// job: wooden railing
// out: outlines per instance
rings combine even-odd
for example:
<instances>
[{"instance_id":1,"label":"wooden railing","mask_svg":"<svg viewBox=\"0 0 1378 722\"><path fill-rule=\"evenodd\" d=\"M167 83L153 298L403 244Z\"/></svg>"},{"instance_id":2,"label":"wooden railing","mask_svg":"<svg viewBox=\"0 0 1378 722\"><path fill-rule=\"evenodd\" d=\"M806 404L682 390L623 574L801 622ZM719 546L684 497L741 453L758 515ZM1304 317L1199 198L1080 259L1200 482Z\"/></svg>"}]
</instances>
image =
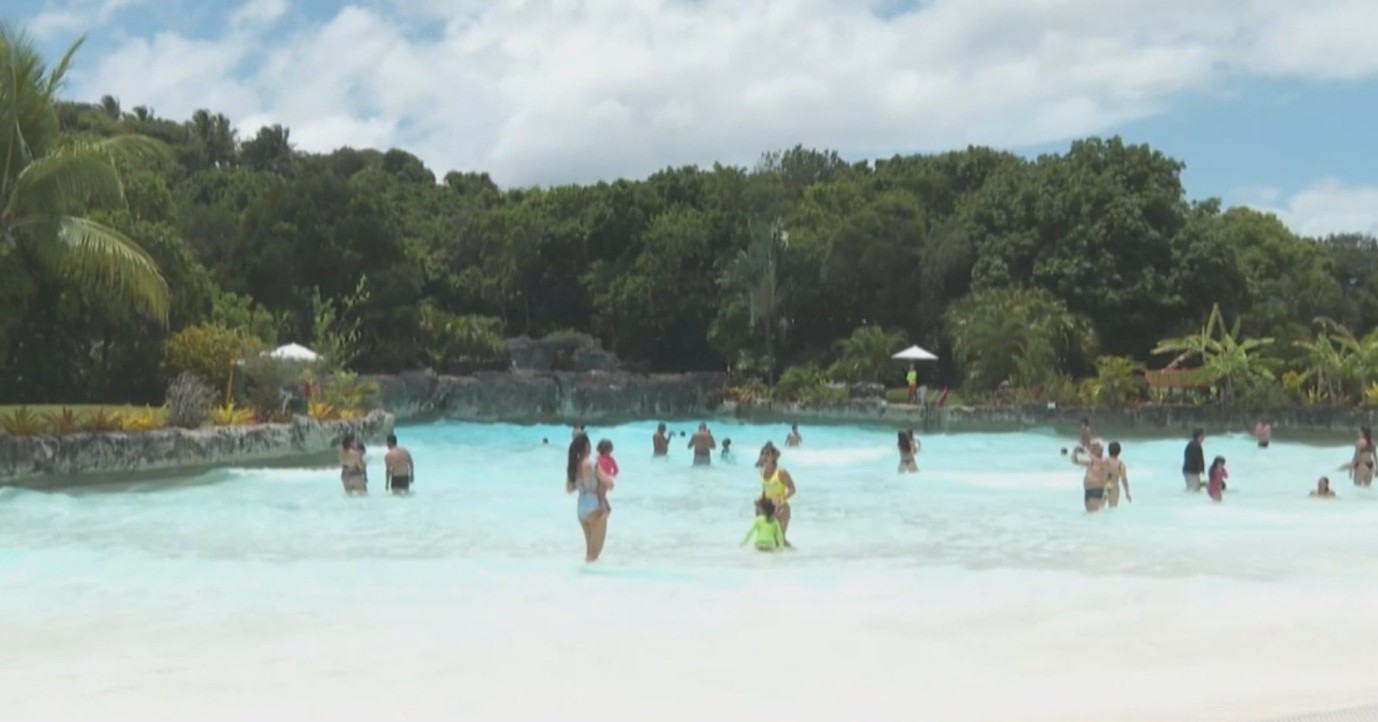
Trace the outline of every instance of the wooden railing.
<instances>
[{"instance_id":1,"label":"wooden railing","mask_svg":"<svg viewBox=\"0 0 1378 722\"><path fill-rule=\"evenodd\" d=\"M1202 378L1201 369L1165 369L1145 371L1145 379L1150 389L1176 389L1181 390L1199 388L1207 385Z\"/></svg>"}]
</instances>

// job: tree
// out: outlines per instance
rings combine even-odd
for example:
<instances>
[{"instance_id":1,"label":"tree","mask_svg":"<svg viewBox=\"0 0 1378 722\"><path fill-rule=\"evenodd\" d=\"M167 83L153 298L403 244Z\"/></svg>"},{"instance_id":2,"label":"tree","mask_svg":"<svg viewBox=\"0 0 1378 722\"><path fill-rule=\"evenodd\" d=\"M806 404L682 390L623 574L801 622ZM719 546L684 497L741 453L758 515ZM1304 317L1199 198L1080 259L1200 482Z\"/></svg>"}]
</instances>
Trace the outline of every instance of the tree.
<instances>
[{"instance_id":1,"label":"tree","mask_svg":"<svg viewBox=\"0 0 1378 722\"><path fill-rule=\"evenodd\" d=\"M955 359L964 372L965 380L977 389L990 389L1006 381L1024 387L1038 386L1086 361L1096 348L1095 334L1087 318L1071 313L1063 301L1040 289L999 288L976 291L951 306L945 316L945 324Z\"/></svg>"},{"instance_id":2,"label":"tree","mask_svg":"<svg viewBox=\"0 0 1378 722\"><path fill-rule=\"evenodd\" d=\"M1269 364L1258 352L1274 343L1274 338L1240 338L1240 319L1236 318L1233 326L1227 326L1219 307L1215 304L1199 332L1180 337L1161 340L1154 349L1154 354L1173 353L1179 354L1172 364L1184 363L1194 358L1200 360L1202 372L1208 381L1219 384L1221 403L1233 401L1237 387L1274 379Z\"/></svg>"},{"instance_id":3,"label":"tree","mask_svg":"<svg viewBox=\"0 0 1378 722\"><path fill-rule=\"evenodd\" d=\"M141 307L157 320L166 321L169 303L169 289L154 260L134 241L118 231L88 218L83 212L92 205L117 206L124 203L124 193L116 163L121 158L159 155L164 151L155 141L131 134L91 140L60 138L56 98L81 40L73 44L49 73L29 39L0 23L0 163L0 252L16 252L30 273L57 272L89 288L102 287L116 292L127 302Z\"/></svg>"},{"instance_id":4,"label":"tree","mask_svg":"<svg viewBox=\"0 0 1378 722\"><path fill-rule=\"evenodd\" d=\"M868 325L856 328L849 337L837 342L838 360L834 368L847 380L858 381L878 381L884 378L895 363L891 356L904 344L904 337L902 333L892 331L888 332L878 325Z\"/></svg>"},{"instance_id":5,"label":"tree","mask_svg":"<svg viewBox=\"0 0 1378 722\"><path fill-rule=\"evenodd\" d=\"M775 351L777 327L782 293L780 267L788 246L788 234L778 221L768 222L756 219L749 226L750 238L747 245L732 260L719 282L725 291L746 300L749 325L762 333L766 352L768 383L774 383L776 366Z\"/></svg>"}]
</instances>

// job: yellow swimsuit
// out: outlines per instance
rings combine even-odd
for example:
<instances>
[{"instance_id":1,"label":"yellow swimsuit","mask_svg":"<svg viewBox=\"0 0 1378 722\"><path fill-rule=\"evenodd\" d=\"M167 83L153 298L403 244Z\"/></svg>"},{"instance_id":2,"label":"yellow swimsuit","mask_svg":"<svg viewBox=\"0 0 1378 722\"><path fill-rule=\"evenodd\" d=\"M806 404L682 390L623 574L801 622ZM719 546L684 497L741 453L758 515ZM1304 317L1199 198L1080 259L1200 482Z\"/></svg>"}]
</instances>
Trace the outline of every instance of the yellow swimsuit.
<instances>
[{"instance_id":1,"label":"yellow swimsuit","mask_svg":"<svg viewBox=\"0 0 1378 722\"><path fill-rule=\"evenodd\" d=\"M778 468L776 469L770 477L762 479L763 494L774 503L777 509L788 504L788 487L780 480Z\"/></svg>"}]
</instances>

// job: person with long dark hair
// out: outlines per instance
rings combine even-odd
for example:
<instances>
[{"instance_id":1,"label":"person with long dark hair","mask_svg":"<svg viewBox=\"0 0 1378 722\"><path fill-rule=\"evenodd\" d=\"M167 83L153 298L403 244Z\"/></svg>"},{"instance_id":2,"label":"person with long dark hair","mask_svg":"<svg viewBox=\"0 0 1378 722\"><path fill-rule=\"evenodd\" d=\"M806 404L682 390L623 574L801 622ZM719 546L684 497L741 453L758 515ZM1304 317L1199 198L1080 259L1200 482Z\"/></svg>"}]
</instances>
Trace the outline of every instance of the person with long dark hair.
<instances>
[{"instance_id":1,"label":"person with long dark hair","mask_svg":"<svg viewBox=\"0 0 1378 722\"><path fill-rule=\"evenodd\" d=\"M338 455L341 468L341 478L344 490L348 495L362 495L367 493L367 466L364 458L365 450L363 445L353 433L346 435L342 440Z\"/></svg>"},{"instance_id":2,"label":"person with long dark hair","mask_svg":"<svg viewBox=\"0 0 1378 722\"><path fill-rule=\"evenodd\" d=\"M1366 487L1371 486L1375 475L1375 448L1370 427L1366 425L1360 427L1353 457L1350 462L1341 468L1350 472L1353 481L1356 486Z\"/></svg>"},{"instance_id":3,"label":"person with long dark hair","mask_svg":"<svg viewBox=\"0 0 1378 722\"><path fill-rule=\"evenodd\" d=\"M918 468L915 457L917 449L917 443L911 431L899 431L897 435L900 460L898 469L898 473L918 473Z\"/></svg>"},{"instance_id":4,"label":"person with long dark hair","mask_svg":"<svg viewBox=\"0 0 1378 722\"><path fill-rule=\"evenodd\" d=\"M586 434L580 433L575 435L569 447L566 482L566 492L572 494L577 492L576 513L586 541L586 562L596 562L601 554L606 537L609 511L606 499L607 492L613 487L613 481L591 461L592 446Z\"/></svg>"},{"instance_id":5,"label":"person with long dark hair","mask_svg":"<svg viewBox=\"0 0 1378 722\"><path fill-rule=\"evenodd\" d=\"M760 469L762 485L762 496L773 503L775 510L775 518L779 523L785 547L792 548L787 535L791 515L790 500L796 492L795 482L789 472L778 465L781 452L773 443L767 442L761 450L757 465Z\"/></svg>"}]
</instances>

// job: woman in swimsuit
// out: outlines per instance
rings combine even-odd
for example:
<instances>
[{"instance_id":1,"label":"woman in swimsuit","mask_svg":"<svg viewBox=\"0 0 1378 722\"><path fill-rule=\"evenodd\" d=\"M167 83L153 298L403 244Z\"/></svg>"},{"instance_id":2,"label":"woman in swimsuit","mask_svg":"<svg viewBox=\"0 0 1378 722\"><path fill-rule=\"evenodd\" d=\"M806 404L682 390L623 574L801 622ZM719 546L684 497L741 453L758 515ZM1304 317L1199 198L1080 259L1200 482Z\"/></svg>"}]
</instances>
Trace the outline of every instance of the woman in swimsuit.
<instances>
[{"instance_id":1,"label":"woman in swimsuit","mask_svg":"<svg viewBox=\"0 0 1378 722\"><path fill-rule=\"evenodd\" d=\"M778 465L780 450L768 441L761 450L757 464L761 471L763 497L772 501L775 507L775 518L779 523L785 547L793 548L787 539L787 535L791 512L789 501L796 492L796 486L789 472Z\"/></svg>"},{"instance_id":2,"label":"woman in swimsuit","mask_svg":"<svg viewBox=\"0 0 1378 722\"><path fill-rule=\"evenodd\" d=\"M360 494L365 494L367 490L367 483L366 464L364 460L364 447L359 443L354 435L350 434L343 438L339 452L339 460L342 469L341 476L343 487L346 493L351 495Z\"/></svg>"},{"instance_id":3,"label":"woman in swimsuit","mask_svg":"<svg viewBox=\"0 0 1378 722\"><path fill-rule=\"evenodd\" d=\"M898 470L898 473L917 473L918 469L915 458L916 446L916 441L907 431L900 431L898 434L898 445L900 458Z\"/></svg>"},{"instance_id":4,"label":"woman in swimsuit","mask_svg":"<svg viewBox=\"0 0 1378 722\"><path fill-rule=\"evenodd\" d=\"M1072 463L1086 468L1083 481L1085 510L1089 513L1098 511L1103 504L1107 481L1107 472L1102 456L1103 448L1099 440L1093 440L1089 442L1089 457L1082 459L1081 454L1086 452L1080 446L1072 451L1071 458Z\"/></svg>"},{"instance_id":5,"label":"woman in swimsuit","mask_svg":"<svg viewBox=\"0 0 1378 722\"><path fill-rule=\"evenodd\" d=\"M1340 469L1349 471L1356 486L1366 487L1371 486L1374 479L1375 449L1373 441L1371 428L1366 425L1360 428L1352 460Z\"/></svg>"},{"instance_id":6,"label":"woman in swimsuit","mask_svg":"<svg viewBox=\"0 0 1378 722\"><path fill-rule=\"evenodd\" d=\"M569 446L566 493L578 493L576 508L577 516L586 541L586 563L597 561L604 546L610 509L607 504L607 493L613 486L613 480L591 461L591 444L587 434L578 433Z\"/></svg>"}]
</instances>

